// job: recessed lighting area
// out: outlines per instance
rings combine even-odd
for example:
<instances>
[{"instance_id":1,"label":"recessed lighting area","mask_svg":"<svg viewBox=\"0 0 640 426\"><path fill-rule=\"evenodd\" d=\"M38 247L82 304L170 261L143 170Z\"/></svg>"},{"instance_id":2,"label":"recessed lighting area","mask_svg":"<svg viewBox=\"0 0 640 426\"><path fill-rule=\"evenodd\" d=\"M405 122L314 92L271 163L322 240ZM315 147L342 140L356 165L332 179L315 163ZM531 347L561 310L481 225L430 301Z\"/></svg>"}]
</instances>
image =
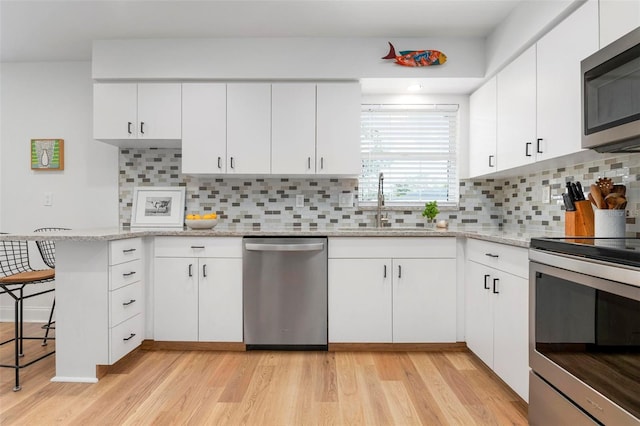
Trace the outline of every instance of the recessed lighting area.
<instances>
[{"instance_id":1,"label":"recessed lighting area","mask_svg":"<svg viewBox=\"0 0 640 426\"><path fill-rule=\"evenodd\" d=\"M420 84L411 84L413 85L409 85L407 88L408 91L415 92L422 90L423 86Z\"/></svg>"}]
</instances>

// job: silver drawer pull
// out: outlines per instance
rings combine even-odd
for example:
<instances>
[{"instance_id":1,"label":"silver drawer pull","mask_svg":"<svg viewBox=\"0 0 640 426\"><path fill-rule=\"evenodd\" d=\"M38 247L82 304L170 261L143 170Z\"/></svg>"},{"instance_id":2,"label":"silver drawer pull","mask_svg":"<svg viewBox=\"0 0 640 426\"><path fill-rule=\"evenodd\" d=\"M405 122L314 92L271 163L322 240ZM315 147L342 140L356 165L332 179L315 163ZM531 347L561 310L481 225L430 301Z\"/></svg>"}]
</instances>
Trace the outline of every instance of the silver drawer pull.
<instances>
[{"instance_id":1,"label":"silver drawer pull","mask_svg":"<svg viewBox=\"0 0 640 426\"><path fill-rule=\"evenodd\" d=\"M494 258L499 258L499 255L490 253L485 253L485 257L486 256Z\"/></svg>"},{"instance_id":2,"label":"silver drawer pull","mask_svg":"<svg viewBox=\"0 0 640 426\"><path fill-rule=\"evenodd\" d=\"M128 277L133 275L137 273L135 271L131 271L131 272L121 274L124 276L122 277Z\"/></svg>"},{"instance_id":3,"label":"silver drawer pull","mask_svg":"<svg viewBox=\"0 0 640 426\"><path fill-rule=\"evenodd\" d=\"M130 333L130 336L126 338L123 338L123 341L127 341L131 339L135 336L137 335L134 333Z\"/></svg>"},{"instance_id":4,"label":"silver drawer pull","mask_svg":"<svg viewBox=\"0 0 640 426\"><path fill-rule=\"evenodd\" d=\"M136 301L135 299L132 299L128 302L123 302L122 305L125 306L126 306L130 305Z\"/></svg>"},{"instance_id":5,"label":"silver drawer pull","mask_svg":"<svg viewBox=\"0 0 640 426\"><path fill-rule=\"evenodd\" d=\"M137 250L134 248L130 248L132 249L123 249L122 252L125 253L129 253L134 252Z\"/></svg>"},{"instance_id":6,"label":"silver drawer pull","mask_svg":"<svg viewBox=\"0 0 640 426\"><path fill-rule=\"evenodd\" d=\"M191 246L192 249L203 249L206 247L204 246Z\"/></svg>"}]
</instances>

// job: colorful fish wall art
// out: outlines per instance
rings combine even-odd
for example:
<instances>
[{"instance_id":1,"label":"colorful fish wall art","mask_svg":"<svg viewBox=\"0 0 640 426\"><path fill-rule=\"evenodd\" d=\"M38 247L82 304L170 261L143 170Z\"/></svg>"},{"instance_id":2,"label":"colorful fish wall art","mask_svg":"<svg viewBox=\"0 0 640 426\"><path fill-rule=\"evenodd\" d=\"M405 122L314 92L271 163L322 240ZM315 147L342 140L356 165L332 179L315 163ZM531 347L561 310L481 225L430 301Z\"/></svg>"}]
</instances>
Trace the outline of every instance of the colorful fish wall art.
<instances>
[{"instance_id":1,"label":"colorful fish wall art","mask_svg":"<svg viewBox=\"0 0 640 426\"><path fill-rule=\"evenodd\" d=\"M442 52L435 50L408 50L400 51L398 56L391 42L389 42L390 49L388 54L381 59L394 59L396 64L409 67L417 67L437 65L443 65L447 60L447 56Z\"/></svg>"}]
</instances>

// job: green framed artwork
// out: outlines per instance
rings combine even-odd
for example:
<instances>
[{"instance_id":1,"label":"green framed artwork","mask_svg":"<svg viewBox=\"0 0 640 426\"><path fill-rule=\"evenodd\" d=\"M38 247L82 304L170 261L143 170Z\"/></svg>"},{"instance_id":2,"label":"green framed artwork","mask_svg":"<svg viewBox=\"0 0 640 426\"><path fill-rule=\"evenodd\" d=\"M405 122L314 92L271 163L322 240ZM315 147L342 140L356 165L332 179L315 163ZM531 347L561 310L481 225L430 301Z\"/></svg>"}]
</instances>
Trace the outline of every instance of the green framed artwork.
<instances>
[{"instance_id":1,"label":"green framed artwork","mask_svg":"<svg viewBox=\"0 0 640 426\"><path fill-rule=\"evenodd\" d=\"M64 139L31 139L31 170L64 170Z\"/></svg>"}]
</instances>

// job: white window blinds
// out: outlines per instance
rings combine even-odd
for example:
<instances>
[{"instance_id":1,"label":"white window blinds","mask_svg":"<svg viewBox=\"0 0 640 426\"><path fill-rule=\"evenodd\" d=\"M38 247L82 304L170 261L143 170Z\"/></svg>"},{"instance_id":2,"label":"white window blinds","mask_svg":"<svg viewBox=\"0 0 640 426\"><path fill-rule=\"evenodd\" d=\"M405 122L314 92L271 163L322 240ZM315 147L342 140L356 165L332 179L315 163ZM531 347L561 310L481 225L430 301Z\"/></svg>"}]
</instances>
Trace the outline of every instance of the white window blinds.
<instances>
[{"instance_id":1,"label":"white window blinds","mask_svg":"<svg viewBox=\"0 0 640 426\"><path fill-rule=\"evenodd\" d=\"M359 180L359 199L361 203L377 202L378 178L380 172L384 173L384 186L385 204L390 205L404 205L423 204L428 201L436 201L441 205L456 205L458 201L458 189L456 154L458 105L362 105L361 138L362 175Z\"/></svg>"}]
</instances>

